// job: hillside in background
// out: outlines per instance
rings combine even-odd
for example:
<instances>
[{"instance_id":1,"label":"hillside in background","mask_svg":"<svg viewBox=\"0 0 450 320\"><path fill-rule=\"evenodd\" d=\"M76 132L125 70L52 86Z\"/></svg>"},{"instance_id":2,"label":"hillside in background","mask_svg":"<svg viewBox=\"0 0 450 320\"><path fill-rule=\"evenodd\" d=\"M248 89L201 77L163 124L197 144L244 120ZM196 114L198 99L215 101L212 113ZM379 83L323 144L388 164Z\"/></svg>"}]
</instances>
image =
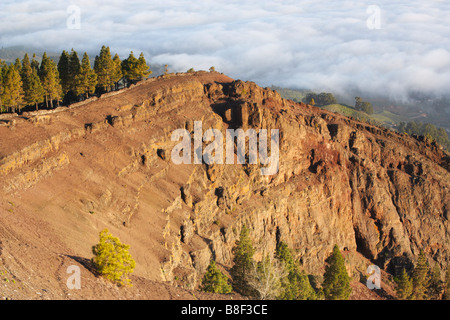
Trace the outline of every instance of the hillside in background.
<instances>
[{"instance_id":1,"label":"hillside in background","mask_svg":"<svg viewBox=\"0 0 450 320\"><path fill-rule=\"evenodd\" d=\"M22 59L27 52L31 59L34 52L36 55L36 60L40 61L44 52L43 50L35 48L30 48L23 46L15 46L13 47L0 48L0 59L9 64L14 63L17 58ZM51 52L47 52L48 57L52 59L57 62L59 58L60 53Z\"/></svg>"},{"instance_id":2,"label":"hillside in background","mask_svg":"<svg viewBox=\"0 0 450 320\"><path fill-rule=\"evenodd\" d=\"M374 108L374 113L367 113L355 108L354 103L350 105L342 102L343 98L338 97L340 103L323 104L318 106L326 110L334 112L369 123L388 128L404 133L419 135L428 135L430 139L435 140L448 150L450 150L450 141L448 137L450 133L450 101L446 98L434 98L427 96L414 96L415 100L407 103L403 102L395 102L385 98L373 98L371 102ZM271 89L276 90L283 98L298 102L310 103L306 97L314 91L309 90L302 90L283 88L271 85ZM409 123L413 124L413 128L422 126L414 130L405 131L403 126ZM436 133L441 127L445 132ZM425 125L435 126L430 129Z\"/></svg>"}]
</instances>

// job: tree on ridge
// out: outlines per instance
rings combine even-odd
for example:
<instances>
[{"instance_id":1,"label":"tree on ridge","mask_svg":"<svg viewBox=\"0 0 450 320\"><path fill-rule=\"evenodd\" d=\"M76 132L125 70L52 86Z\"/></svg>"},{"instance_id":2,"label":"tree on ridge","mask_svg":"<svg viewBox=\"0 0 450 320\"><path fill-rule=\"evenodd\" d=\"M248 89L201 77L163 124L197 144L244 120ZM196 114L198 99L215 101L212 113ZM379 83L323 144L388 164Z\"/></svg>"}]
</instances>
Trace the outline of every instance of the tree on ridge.
<instances>
[{"instance_id":1,"label":"tree on ridge","mask_svg":"<svg viewBox=\"0 0 450 320\"><path fill-rule=\"evenodd\" d=\"M86 51L83 56L79 72L75 79L75 93L78 97L78 95L84 95L87 99L89 95L94 93L97 83L97 74L91 68L89 57Z\"/></svg>"}]
</instances>

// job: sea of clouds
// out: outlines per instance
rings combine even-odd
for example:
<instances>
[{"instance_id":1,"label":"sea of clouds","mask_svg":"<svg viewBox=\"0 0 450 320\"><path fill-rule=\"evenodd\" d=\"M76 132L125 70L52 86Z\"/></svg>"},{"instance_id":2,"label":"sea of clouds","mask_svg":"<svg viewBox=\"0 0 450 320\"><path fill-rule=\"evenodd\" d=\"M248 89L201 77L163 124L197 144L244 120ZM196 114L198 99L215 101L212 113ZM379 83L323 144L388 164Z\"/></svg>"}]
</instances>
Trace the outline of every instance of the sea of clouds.
<instances>
[{"instance_id":1,"label":"sea of clouds","mask_svg":"<svg viewBox=\"0 0 450 320\"><path fill-rule=\"evenodd\" d=\"M42 48L56 52L73 48L79 52L86 52L96 55L103 44L110 46L112 52L125 58L131 50L138 54L143 51L149 63L169 64L171 71L185 71L190 68L208 70L211 66L234 78L254 81L263 86L277 85L285 87L324 90L341 93L351 90L361 90L394 98L404 98L411 90L439 95L449 93L450 75L450 1L427 0L395 1L382 0L370 1L329 1L199 0L193 1L171 0L141 0L133 1L105 0L52 1L46 0L1 0L0 5L0 47L20 45Z\"/></svg>"}]
</instances>

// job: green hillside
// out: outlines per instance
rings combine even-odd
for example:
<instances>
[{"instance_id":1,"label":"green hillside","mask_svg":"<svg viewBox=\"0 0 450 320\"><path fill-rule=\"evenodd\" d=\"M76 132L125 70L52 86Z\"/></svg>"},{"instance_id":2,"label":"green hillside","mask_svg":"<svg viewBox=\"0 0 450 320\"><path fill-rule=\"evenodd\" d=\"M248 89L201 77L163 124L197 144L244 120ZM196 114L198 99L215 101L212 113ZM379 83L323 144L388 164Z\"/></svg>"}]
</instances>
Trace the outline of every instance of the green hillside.
<instances>
[{"instance_id":1,"label":"green hillside","mask_svg":"<svg viewBox=\"0 0 450 320\"><path fill-rule=\"evenodd\" d=\"M292 89L284 88L272 85L270 88L273 90L277 91L283 98L297 102L302 102L305 97L307 93L312 92L309 90L304 90Z\"/></svg>"},{"instance_id":2,"label":"green hillside","mask_svg":"<svg viewBox=\"0 0 450 320\"><path fill-rule=\"evenodd\" d=\"M340 104L334 104L321 107L324 109L341 114L346 116L351 117L387 127L391 127L397 125L401 122L408 122L410 119L410 117L406 115L402 116L402 115L395 114L389 111L384 110L381 112L370 114L364 113L366 112L356 110L352 107L346 105Z\"/></svg>"}]
</instances>

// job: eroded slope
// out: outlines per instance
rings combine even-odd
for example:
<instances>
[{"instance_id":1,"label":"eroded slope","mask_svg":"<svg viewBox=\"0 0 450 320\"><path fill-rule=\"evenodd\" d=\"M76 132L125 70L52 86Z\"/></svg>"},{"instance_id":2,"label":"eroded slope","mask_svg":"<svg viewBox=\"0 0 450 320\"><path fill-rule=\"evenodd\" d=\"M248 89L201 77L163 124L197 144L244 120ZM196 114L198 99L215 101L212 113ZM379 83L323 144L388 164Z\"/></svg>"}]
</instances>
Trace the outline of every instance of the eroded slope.
<instances>
[{"instance_id":1,"label":"eroded slope","mask_svg":"<svg viewBox=\"0 0 450 320\"><path fill-rule=\"evenodd\" d=\"M32 298L48 297L67 298L158 298L157 290L147 290L144 282L160 286L162 282L194 289L212 257L226 270L232 263L231 250L244 223L249 227L257 250L255 258L275 249L277 241L286 241L309 274L322 274L325 260L336 243L345 251L349 269L357 280L371 262L394 274L396 268L412 265L420 249L424 249L432 263L436 262L443 269L449 264L449 158L438 146L305 105L281 99L278 93L249 82L236 81L218 73L196 73L162 77L144 82L137 86L71 107L16 116L6 116L0 120L0 193L0 257L3 265L22 287L23 295ZM224 132L227 128L280 129L280 164L278 173L270 176L261 175L260 165L216 164L173 164L170 151L178 143L171 140L172 131L183 128L193 133L195 121L202 121L203 130L214 128ZM89 270L91 248L98 240L98 232L106 227L131 247L131 252L137 263L135 274L137 286L122 294L94 277ZM84 288L76 292L67 289L65 271L70 264L82 266ZM165 293L160 289L160 298L176 298Z\"/></svg>"}]
</instances>

